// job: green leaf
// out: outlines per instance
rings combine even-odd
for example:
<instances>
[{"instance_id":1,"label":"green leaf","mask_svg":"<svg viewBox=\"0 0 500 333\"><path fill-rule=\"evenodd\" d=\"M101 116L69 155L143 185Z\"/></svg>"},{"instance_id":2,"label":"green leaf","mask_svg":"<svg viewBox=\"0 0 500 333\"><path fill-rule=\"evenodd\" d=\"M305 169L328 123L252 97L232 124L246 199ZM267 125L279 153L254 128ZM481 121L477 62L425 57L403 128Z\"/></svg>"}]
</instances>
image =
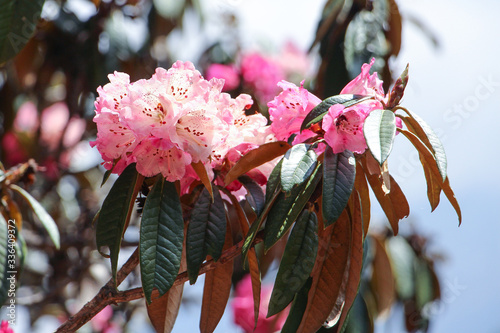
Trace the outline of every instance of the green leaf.
<instances>
[{"instance_id":1,"label":"green leaf","mask_svg":"<svg viewBox=\"0 0 500 333\"><path fill-rule=\"evenodd\" d=\"M310 175L313 171L317 163L317 154L311 149L311 145L307 144L297 144L285 153L281 169L281 184L282 188L285 192L289 192L293 187L304 182Z\"/></svg>"},{"instance_id":2,"label":"green leaf","mask_svg":"<svg viewBox=\"0 0 500 333\"><path fill-rule=\"evenodd\" d=\"M280 183L280 178L282 165L283 163L283 159L281 159L274 168L271 173L268 179L268 181L266 185L266 194L265 201L266 203L270 201L273 196L278 188Z\"/></svg>"},{"instance_id":3,"label":"green leaf","mask_svg":"<svg viewBox=\"0 0 500 333\"><path fill-rule=\"evenodd\" d=\"M186 257L187 255L187 269L189 278L191 284L195 283L197 279L200 267L207 255L211 255L216 262L221 255L225 240L226 226L226 216L224 204L219 191L214 189L213 196L213 202L208 190L204 188L193 208L190 221L188 225L186 238L187 248Z\"/></svg>"},{"instance_id":4,"label":"green leaf","mask_svg":"<svg viewBox=\"0 0 500 333\"><path fill-rule=\"evenodd\" d=\"M415 297L417 309L422 310L426 304L431 302L434 298L434 284L432 276L428 264L425 260L419 258L415 260Z\"/></svg>"},{"instance_id":5,"label":"green leaf","mask_svg":"<svg viewBox=\"0 0 500 333\"><path fill-rule=\"evenodd\" d=\"M257 216L261 214L264 208L265 202L265 196L263 191L260 185L248 176L242 174L238 179L243 185L247 191L246 198L250 205L257 215Z\"/></svg>"},{"instance_id":6,"label":"green leaf","mask_svg":"<svg viewBox=\"0 0 500 333\"><path fill-rule=\"evenodd\" d=\"M280 192L268 215L264 232L264 243L265 251L269 250L281 237L283 237L302 211L312 194L315 190L321 179L323 169L320 162L318 163L315 169L307 181L307 182L294 188L288 193Z\"/></svg>"},{"instance_id":7,"label":"green leaf","mask_svg":"<svg viewBox=\"0 0 500 333\"><path fill-rule=\"evenodd\" d=\"M302 320L302 318L307 306L308 294L312 284L312 279L313 278L309 277L306 282L295 296L288 316L284 325L280 333L295 333L298 329Z\"/></svg>"},{"instance_id":8,"label":"green leaf","mask_svg":"<svg viewBox=\"0 0 500 333\"><path fill-rule=\"evenodd\" d=\"M318 246L318 234L317 236L318 221L315 213L304 210L298 219L293 229L287 242L277 275L269 303L267 318L283 310L293 299L296 293L298 293L309 277L315 262Z\"/></svg>"},{"instance_id":9,"label":"green leaf","mask_svg":"<svg viewBox=\"0 0 500 333\"><path fill-rule=\"evenodd\" d=\"M7 222L1 213L0 216L0 306L4 304L8 297L8 293L10 285L8 278L8 270L14 270L14 268L10 269L8 265L8 252L9 246L8 239L9 239Z\"/></svg>"},{"instance_id":10,"label":"green leaf","mask_svg":"<svg viewBox=\"0 0 500 333\"><path fill-rule=\"evenodd\" d=\"M322 210L325 228L334 223L339 217L346 206L354 185L356 170L356 162L353 153L347 150L338 154L334 154L331 148L327 146L324 157L323 182L323 193Z\"/></svg>"},{"instance_id":11,"label":"green leaf","mask_svg":"<svg viewBox=\"0 0 500 333\"><path fill-rule=\"evenodd\" d=\"M1 64L13 57L25 46L34 33L44 4L44 0L0 0L0 64Z\"/></svg>"},{"instance_id":12,"label":"green leaf","mask_svg":"<svg viewBox=\"0 0 500 333\"><path fill-rule=\"evenodd\" d=\"M364 299L360 293L358 293L350 310L345 323L340 332L345 333L357 333L361 332L365 333L369 333L374 331L374 326L367 307L366 303Z\"/></svg>"},{"instance_id":13,"label":"green leaf","mask_svg":"<svg viewBox=\"0 0 500 333\"><path fill-rule=\"evenodd\" d=\"M119 252L123 234L130 218L138 191L142 183L142 177L136 172L135 163L129 165L121 174L115 182L103 203L97 219L96 236L97 250L104 256L108 256L103 251L103 247L108 247L111 264L113 279L116 279L117 268Z\"/></svg>"},{"instance_id":14,"label":"green leaf","mask_svg":"<svg viewBox=\"0 0 500 333\"><path fill-rule=\"evenodd\" d=\"M151 300L151 295L153 288L157 288L161 296L165 294L172 286L178 274L181 261L184 235L184 224L181 206L178 194L175 185L161 177L155 184L148 195L144 206L140 230L140 261L142 285L146 299L150 304Z\"/></svg>"},{"instance_id":15,"label":"green leaf","mask_svg":"<svg viewBox=\"0 0 500 333\"><path fill-rule=\"evenodd\" d=\"M367 145L375 159L382 165L385 161L391 152L396 131L395 115L392 111L384 110L373 110L365 120L363 130Z\"/></svg>"},{"instance_id":16,"label":"green leaf","mask_svg":"<svg viewBox=\"0 0 500 333\"><path fill-rule=\"evenodd\" d=\"M17 192L26 200L41 223L49 235L50 238L55 245L56 249L60 249L60 237L57 225L51 216L47 212L39 202L26 191L20 187L14 184L10 184L10 188Z\"/></svg>"},{"instance_id":17,"label":"green leaf","mask_svg":"<svg viewBox=\"0 0 500 333\"><path fill-rule=\"evenodd\" d=\"M356 104L372 98L371 96L357 95L347 94L338 95L329 97L324 100L311 110L305 118L301 125L301 131L302 131L308 128L312 125L322 120L324 116L328 111L331 106L338 104L343 104L346 108Z\"/></svg>"}]
</instances>

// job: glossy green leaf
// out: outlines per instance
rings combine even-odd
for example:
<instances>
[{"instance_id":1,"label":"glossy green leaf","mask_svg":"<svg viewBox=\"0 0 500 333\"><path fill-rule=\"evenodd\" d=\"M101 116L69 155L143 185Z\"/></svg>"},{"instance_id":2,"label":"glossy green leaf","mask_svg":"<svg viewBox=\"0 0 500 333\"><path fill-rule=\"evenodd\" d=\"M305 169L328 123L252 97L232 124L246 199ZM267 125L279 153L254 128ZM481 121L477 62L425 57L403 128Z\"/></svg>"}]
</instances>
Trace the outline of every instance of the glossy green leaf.
<instances>
[{"instance_id":1,"label":"glossy green leaf","mask_svg":"<svg viewBox=\"0 0 500 333\"><path fill-rule=\"evenodd\" d=\"M373 110L365 120L363 130L367 145L375 159L382 165L385 161L391 152L396 131L395 115L392 111L384 110Z\"/></svg>"},{"instance_id":2,"label":"glossy green leaf","mask_svg":"<svg viewBox=\"0 0 500 333\"><path fill-rule=\"evenodd\" d=\"M297 185L303 183L312 173L317 163L317 154L311 149L311 145L307 144L297 144L285 153L281 169L281 183L282 189L286 192L288 192Z\"/></svg>"},{"instance_id":3,"label":"glossy green leaf","mask_svg":"<svg viewBox=\"0 0 500 333\"><path fill-rule=\"evenodd\" d=\"M444 148L439 138L429 125L421 118L416 114L406 109L402 109L409 115L409 118L405 117L401 117L405 123L409 123L411 127L415 130L416 134L433 153L441 176L444 182L447 176L447 160Z\"/></svg>"},{"instance_id":4,"label":"glossy green leaf","mask_svg":"<svg viewBox=\"0 0 500 333\"><path fill-rule=\"evenodd\" d=\"M245 175L241 175L238 179L243 185L247 191L246 198L250 205L257 215L257 216L261 214L264 208L265 202L265 195L263 191L261 186L251 178Z\"/></svg>"},{"instance_id":5,"label":"glossy green leaf","mask_svg":"<svg viewBox=\"0 0 500 333\"><path fill-rule=\"evenodd\" d=\"M323 168L319 162L307 182L294 188L288 193L281 192L269 212L264 231L264 243L265 251L269 250L279 239L284 236L299 215L319 183L321 179Z\"/></svg>"},{"instance_id":6,"label":"glossy green leaf","mask_svg":"<svg viewBox=\"0 0 500 333\"><path fill-rule=\"evenodd\" d=\"M295 296L293 301L291 307L289 314L282 328L281 333L295 333L298 329L302 320L302 318L307 306L308 294L312 284L312 279L313 278L309 277L306 282Z\"/></svg>"},{"instance_id":7,"label":"glossy green leaf","mask_svg":"<svg viewBox=\"0 0 500 333\"><path fill-rule=\"evenodd\" d=\"M298 293L309 277L315 262L318 246L318 234L317 236L318 221L315 213L304 210L299 217L293 229L287 242L277 275L269 303L267 318L283 310L293 299L296 293Z\"/></svg>"},{"instance_id":8,"label":"glossy green leaf","mask_svg":"<svg viewBox=\"0 0 500 333\"><path fill-rule=\"evenodd\" d=\"M213 196L213 201L207 189L204 188L193 208L187 230L186 240L187 246L187 269L191 285L195 283L197 279L200 267L207 255L211 255L216 262L220 258L224 244L226 229L226 216L224 204L219 191L214 189Z\"/></svg>"},{"instance_id":9,"label":"glossy green leaf","mask_svg":"<svg viewBox=\"0 0 500 333\"><path fill-rule=\"evenodd\" d=\"M4 304L8 297L8 292L10 287L10 283L8 279L9 274L6 272L15 270L15 267L9 268L8 263L8 251L9 247L8 238L8 229L7 222L1 213L0 215L0 306Z\"/></svg>"},{"instance_id":10,"label":"glossy green leaf","mask_svg":"<svg viewBox=\"0 0 500 333\"><path fill-rule=\"evenodd\" d=\"M151 191L148 195L144 206L140 230L140 261L142 285L146 299L150 304L153 288L157 288L161 296L165 294L172 286L178 274L181 261L184 235L184 224L181 206L178 194L175 185L161 177L154 185Z\"/></svg>"},{"instance_id":11,"label":"glossy green leaf","mask_svg":"<svg viewBox=\"0 0 500 333\"><path fill-rule=\"evenodd\" d=\"M17 192L26 200L37 217L42 224L57 249L59 249L60 245L60 237L58 228L55 222L51 216L47 212L43 206L33 197L26 191L20 187L14 184L10 184L10 188Z\"/></svg>"},{"instance_id":12,"label":"glossy green leaf","mask_svg":"<svg viewBox=\"0 0 500 333\"><path fill-rule=\"evenodd\" d=\"M361 294L358 294L356 297L347 317L346 321L340 332L345 333L361 333L359 332L368 333L373 332L374 330L373 322L370 316L366 303Z\"/></svg>"},{"instance_id":13,"label":"glossy green leaf","mask_svg":"<svg viewBox=\"0 0 500 333\"><path fill-rule=\"evenodd\" d=\"M330 107L337 104L343 104L346 108L356 104L369 99L373 97L369 96L359 95L345 94L328 97L311 110L305 118L301 125L301 131L308 128L312 125L322 120L324 116L328 111Z\"/></svg>"},{"instance_id":14,"label":"glossy green leaf","mask_svg":"<svg viewBox=\"0 0 500 333\"><path fill-rule=\"evenodd\" d=\"M22 50L34 33L42 11L44 0L0 0L0 64L1 64L13 57Z\"/></svg>"},{"instance_id":15,"label":"glossy green leaf","mask_svg":"<svg viewBox=\"0 0 500 333\"><path fill-rule=\"evenodd\" d=\"M283 163L283 159L281 159L274 168L271 173L268 179L268 181L266 185L266 195L265 199L266 203L269 202L279 187L280 183L282 163Z\"/></svg>"},{"instance_id":16,"label":"glossy green leaf","mask_svg":"<svg viewBox=\"0 0 500 333\"><path fill-rule=\"evenodd\" d=\"M97 250L104 256L109 256L102 251L106 246L109 250L113 279L115 279L117 270L118 258L123 234L130 218L141 182L142 177L136 172L135 164L131 164L124 170L115 182L103 203L97 219L96 236Z\"/></svg>"},{"instance_id":17,"label":"glossy green leaf","mask_svg":"<svg viewBox=\"0 0 500 333\"><path fill-rule=\"evenodd\" d=\"M331 148L327 146L324 157L323 172L323 185L322 189L323 193L322 210L325 228L334 223L339 217L346 206L354 185L356 173L356 162L353 153L347 150L338 154L334 154Z\"/></svg>"}]
</instances>

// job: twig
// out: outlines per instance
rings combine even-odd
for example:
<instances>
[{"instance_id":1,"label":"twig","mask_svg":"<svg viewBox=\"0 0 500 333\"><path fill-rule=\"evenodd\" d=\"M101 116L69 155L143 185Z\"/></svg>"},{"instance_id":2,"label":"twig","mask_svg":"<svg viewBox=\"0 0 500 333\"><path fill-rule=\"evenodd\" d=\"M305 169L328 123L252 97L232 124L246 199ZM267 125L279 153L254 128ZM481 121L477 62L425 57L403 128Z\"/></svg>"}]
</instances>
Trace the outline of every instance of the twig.
<instances>
[{"instance_id":1,"label":"twig","mask_svg":"<svg viewBox=\"0 0 500 333\"><path fill-rule=\"evenodd\" d=\"M79 312L72 316L62 325L58 329L55 333L65 333L74 332L89 321L103 309L108 305L121 303L139 299L144 297L143 289L140 287L124 291L117 291L114 286L114 282L111 278L107 284L103 286L96 296L83 307ZM241 249L243 245L244 239L224 252L217 262L212 259L206 261L200 268L199 275L205 274L207 272L214 269L217 265L221 265L232 260L241 253ZM118 272L116 284L118 287L123 281L133 270L139 264L138 248L135 251ZM174 282L173 286L177 286L183 284L189 280L187 270L178 275ZM261 234L258 234L253 244L261 243L263 239ZM154 289L153 298L159 297L158 291Z\"/></svg>"}]
</instances>

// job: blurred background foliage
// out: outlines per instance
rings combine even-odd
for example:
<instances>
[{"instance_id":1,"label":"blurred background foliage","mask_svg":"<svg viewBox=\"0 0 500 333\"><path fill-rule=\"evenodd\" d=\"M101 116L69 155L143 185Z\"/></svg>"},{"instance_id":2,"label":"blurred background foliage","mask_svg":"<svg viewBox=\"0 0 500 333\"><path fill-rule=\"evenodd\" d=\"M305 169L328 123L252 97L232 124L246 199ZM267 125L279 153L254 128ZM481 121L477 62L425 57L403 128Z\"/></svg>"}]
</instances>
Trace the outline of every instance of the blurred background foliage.
<instances>
[{"instance_id":1,"label":"blurred background foliage","mask_svg":"<svg viewBox=\"0 0 500 333\"><path fill-rule=\"evenodd\" d=\"M31 158L38 164L28 183L19 177L18 182L40 201L56 222L60 233L60 250L54 247L45 231L23 201L16 200L24 219L22 234L29 250L16 294L18 304L29 308L29 326L37 327L39 319L50 317L56 327L89 300L109 278L109 262L97 254L92 221L112 181L100 188L103 172L100 155L87 144L96 137L96 128L93 122L96 88L107 83L107 74L117 70L128 73L133 81L151 76L157 66L169 68L189 43L185 38L186 30L204 35L206 17L199 0L166 1L162 0L46 0L21 10L18 14L24 16L23 24L8 26L16 44L3 31L0 76L0 125L1 145L0 158L6 171ZM316 35L308 53L289 43L273 53L243 49L236 15L229 10L219 16L221 34L200 41L197 66L208 78L215 75L225 77L229 84L224 88L234 96L243 92L251 94L257 102L248 112L267 112L267 104L279 90L275 84L283 78L298 84L305 78L305 85L321 98L339 93L343 86L357 75L362 64L376 57L374 68L383 79L386 91L393 80L389 59L398 55L401 43L402 19L395 0L327 0L319 23ZM373 329L373 319L380 315L387 315L392 306L403 306L408 331L427 330L424 306L439 297L439 283L433 268L434 260L425 250L426 239L416 234L405 237L393 237L387 232L369 237L365 245L368 249L359 302L355 306L360 325ZM143 301L108 309L83 330L98 332L125 331L137 312L143 325L147 325ZM138 222L133 220L125 235L123 257L138 245ZM281 254L278 246L261 260L264 273ZM136 273L126 281L122 288L139 285L139 277ZM19 47L26 43L18 54L5 50L8 43ZM235 284L244 274L239 266L234 279ZM226 66L217 68L214 64Z\"/></svg>"}]
</instances>

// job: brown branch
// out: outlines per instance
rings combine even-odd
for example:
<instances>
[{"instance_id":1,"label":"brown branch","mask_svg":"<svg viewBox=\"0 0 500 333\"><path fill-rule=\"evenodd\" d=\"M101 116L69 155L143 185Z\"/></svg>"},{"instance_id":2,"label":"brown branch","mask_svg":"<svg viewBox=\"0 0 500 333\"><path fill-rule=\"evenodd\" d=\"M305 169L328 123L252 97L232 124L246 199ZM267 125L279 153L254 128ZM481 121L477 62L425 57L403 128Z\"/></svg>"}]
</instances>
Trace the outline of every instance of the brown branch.
<instances>
[{"instance_id":1,"label":"brown branch","mask_svg":"<svg viewBox=\"0 0 500 333\"><path fill-rule=\"evenodd\" d=\"M83 307L79 312L72 316L62 325L58 329L55 333L65 333L74 332L89 321L103 309L108 305L121 303L144 298L142 287L140 287L124 291L118 291L115 289L113 279L110 279L107 284L103 286L96 296ZM217 262L211 259L202 264L198 275L202 275L220 265L232 260L241 253L241 249L243 245L244 239L227 250L223 252L221 256ZM118 272L117 277L116 286L120 285L123 281L133 270L139 264L138 249L136 250ZM177 286L183 284L189 280L187 270L177 276L174 282L173 286ZM260 243L263 239L260 232L255 239L254 244ZM154 290L152 297L154 298L159 297L158 291Z\"/></svg>"}]
</instances>

